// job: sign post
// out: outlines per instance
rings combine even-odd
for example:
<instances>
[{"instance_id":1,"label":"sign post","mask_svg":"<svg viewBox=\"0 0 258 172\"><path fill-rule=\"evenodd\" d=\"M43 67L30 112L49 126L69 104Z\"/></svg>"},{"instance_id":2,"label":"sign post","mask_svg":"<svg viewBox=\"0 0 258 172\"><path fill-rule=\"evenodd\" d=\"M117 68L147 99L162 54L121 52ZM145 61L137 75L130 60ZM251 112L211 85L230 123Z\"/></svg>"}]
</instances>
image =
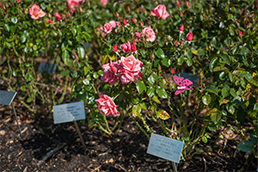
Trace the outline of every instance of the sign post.
<instances>
[{"instance_id":1,"label":"sign post","mask_svg":"<svg viewBox=\"0 0 258 172\"><path fill-rule=\"evenodd\" d=\"M151 136L148 147L147 152L149 154L165 159L172 161L173 171L176 172L177 170L177 168L175 162L178 163L179 163L181 155L182 150L183 148L184 142L173 139L156 134L152 133Z\"/></svg>"},{"instance_id":2,"label":"sign post","mask_svg":"<svg viewBox=\"0 0 258 172\"><path fill-rule=\"evenodd\" d=\"M55 124L69 122L73 121L80 138L82 144L85 150L86 148L86 146L80 131L78 125L76 121L85 119L85 111L84 102L82 101L80 102L76 102L72 103L64 104L53 106L54 116L54 122Z\"/></svg>"},{"instance_id":3,"label":"sign post","mask_svg":"<svg viewBox=\"0 0 258 172\"><path fill-rule=\"evenodd\" d=\"M0 90L0 104L4 105L8 105L8 107L11 103L12 105L12 107L14 112L18 127L20 132L20 136L18 137L21 137L22 136L21 127L20 127L17 115L15 108L13 104L13 100L15 97L17 93L18 92L12 92L8 91Z\"/></svg>"}]
</instances>

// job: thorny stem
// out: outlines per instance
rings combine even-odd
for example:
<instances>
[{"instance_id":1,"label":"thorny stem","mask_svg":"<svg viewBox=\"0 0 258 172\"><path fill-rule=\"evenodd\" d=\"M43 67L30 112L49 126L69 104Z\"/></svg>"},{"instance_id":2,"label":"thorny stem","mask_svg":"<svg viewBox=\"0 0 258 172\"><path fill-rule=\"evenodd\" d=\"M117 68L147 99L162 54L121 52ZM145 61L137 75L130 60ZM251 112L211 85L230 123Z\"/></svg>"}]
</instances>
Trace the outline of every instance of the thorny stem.
<instances>
[{"instance_id":1,"label":"thorny stem","mask_svg":"<svg viewBox=\"0 0 258 172\"><path fill-rule=\"evenodd\" d=\"M150 137L146 132L139 124L135 119L136 118L132 117L129 113L129 117L130 115L131 119L133 119L133 120L140 129L146 136L149 140L150 138Z\"/></svg>"},{"instance_id":2,"label":"thorny stem","mask_svg":"<svg viewBox=\"0 0 258 172\"><path fill-rule=\"evenodd\" d=\"M159 117L158 120L163 130L167 136L171 138L171 136L167 131L166 126L165 128L164 124L160 119Z\"/></svg>"}]
</instances>

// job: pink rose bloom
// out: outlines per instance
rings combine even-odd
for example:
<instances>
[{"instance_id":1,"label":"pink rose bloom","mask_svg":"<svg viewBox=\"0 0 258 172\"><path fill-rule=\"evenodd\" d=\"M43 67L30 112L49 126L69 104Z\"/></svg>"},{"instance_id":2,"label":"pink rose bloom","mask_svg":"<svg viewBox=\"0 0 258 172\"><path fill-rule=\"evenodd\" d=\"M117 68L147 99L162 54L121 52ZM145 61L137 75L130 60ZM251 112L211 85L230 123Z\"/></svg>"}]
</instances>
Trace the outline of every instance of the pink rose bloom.
<instances>
[{"instance_id":1,"label":"pink rose bloom","mask_svg":"<svg viewBox=\"0 0 258 172\"><path fill-rule=\"evenodd\" d=\"M116 108L119 106L117 105L116 105L110 97L106 95L101 95L99 96L100 98L94 101L98 104L98 108L101 114L105 116L110 116L110 117L119 115L119 113Z\"/></svg>"},{"instance_id":2,"label":"pink rose bloom","mask_svg":"<svg viewBox=\"0 0 258 172\"><path fill-rule=\"evenodd\" d=\"M118 80L118 78L114 72L112 71L111 66L116 68L116 69L120 68L119 61L115 61L117 62L114 62L110 64L108 63L102 66L103 72L103 77L102 75L101 79L103 82L107 82L113 86Z\"/></svg>"},{"instance_id":3,"label":"pink rose bloom","mask_svg":"<svg viewBox=\"0 0 258 172\"><path fill-rule=\"evenodd\" d=\"M29 14L31 15L31 18L36 20L40 18L38 17L44 17L46 13L42 11L38 5L34 4L29 10Z\"/></svg>"},{"instance_id":4,"label":"pink rose bloom","mask_svg":"<svg viewBox=\"0 0 258 172\"><path fill-rule=\"evenodd\" d=\"M136 43L134 41L131 47L131 51L133 52L137 51Z\"/></svg>"},{"instance_id":5,"label":"pink rose bloom","mask_svg":"<svg viewBox=\"0 0 258 172\"><path fill-rule=\"evenodd\" d=\"M179 29L182 33L184 30L184 25L182 24Z\"/></svg>"},{"instance_id":6,"label":"pink rose bloom","mask_svg":"<svg viewBox=\"0 0 258 172\"><path fill-rule=\"evenodd\" d=\"M46 20L49 22L47 23L53 24L55 23L51 20Z\"/></svg>"},{"instance_id":7,"label":"pink rose bloom","mask_svg":"<svg viewBox=\"0 0 258 172\"><path fill-rule=\"evenodd\" d=\"M106 6L108 2L108 0L100 0L100 3L104 6Z\"/></svg>"},{"instance_id":8,"label":"pink rose bloom","mask_svg":"<svg viewBox=\"0 0 258 172\"><path fill-rule=\"evenodd\" d=\"M163 5L158 5L156 8L151 11L151 15L154 16L159 17L157 18L162 18L164 21L168 16L169 18L169 15L167 11L166 12L166 7Z\"/></svg>"},{"instance_id":9,"label":"pink rose bloom","mask_svg":"<svg viewBox=\"0 0 258 172\"><path fill-rule=\"evenodd\" d=\"M120 45L120 49L125 53L130 53L131 51L131 44L128 40L128 42Z\"/></svg>"},{"instance_id":10,"label":"pink rose bloom","mask_svg":"<svg viewBox=\"0 0 258 172\"><path fill-rule=\"evenodd\" d=\"M19 1L21 0L17 0L17 3L21 2Z\"/></svg>"},{"instance_id":11,"label":"pink rose bloom","mask_svg":"<svg viewBox=\"0 0 258 172\"><path fill-rule=\"evenodd\" d=\"M143 37L147 39L146 40L151 42L155 41L156 38L155 33L151 28L151 26L147 27L146 27L142 30L141 35L145 36Z\"/></svg>"},{"instance_id":12,"label":"pink rose bloom","mask_svg":"<svg viewBox=\"0 0 258 172\"><path fill-rule=\"evenodd\" d=\"M57 11L54 15L57 21L60 21L61 19L61 17Z\"/></svg>"},{"instance_id":13,"label":"pink rose bloom","mask_svg":"<svg viewBox=\"0 0 258 172\"><path fill-rule=\"evenodd\" d=\"M117 25L119 30L120 26L119 23L114 21L110 21L110 22L105 24L101 29L105 34L106 32L106 34L111 32L113 29L113 27L114 29Z\"/></svg>"},{"instance_id":14,"label":"pink rose bloom","mask_svg":"<svg viewBox=\"0 0 258 172\"><path fill-rule=\"evenodd\" d=\"M139 42L141 37L142 37L141 33L135 32L133 40L134 38L136 42Z\"/></svg>"},{"instance_id":15,"label":"pink rose bloom","mask_svg":"<svg viewBox=\"0 0 258 172\"><path fill-rule=\"evenodd\" d=\"M72 12L73 13L75 9L76 6L79 7L86 1L84 0L67 0L67 3L68 9L69 7ZM82 11L81 7L80 10Z\"/></svg>"},{"instance_id":16,"label":"pink rose bloom","mask_svg":"<svg viewBox=\"0 0 258 172\"><path fill-rule=\"evenodd\" d=\"M140 71L142 67L143 63L139 60L137 59L132 55L125 58L126 57L123 57L121 59L121 65L122 65L120 69L118 69L118 76L123 84L128 83L131 81L137 82L138 78L142 79L141 78L142 73Z\"/></svg>"},{"instance_id":17,"label":"pink rose bloom","mask_svg":"<svg viewBox=\"0 0 258 172\"><path fill-rule=\"evenodd\" d=\"M242 38L243 34L242 32L238 30L238 32Z\"/></svg>"},{"instance_id":18,"label":"pink rose bloom","mask_svg":"<svg viewBox=\"0 0 258 172\"><path fill-rule=\"evenodd\" d=\"M193 37L193 33L191 32L187 34L186 37L187 41L192 41Z\"/></svg>"}]
</instances>

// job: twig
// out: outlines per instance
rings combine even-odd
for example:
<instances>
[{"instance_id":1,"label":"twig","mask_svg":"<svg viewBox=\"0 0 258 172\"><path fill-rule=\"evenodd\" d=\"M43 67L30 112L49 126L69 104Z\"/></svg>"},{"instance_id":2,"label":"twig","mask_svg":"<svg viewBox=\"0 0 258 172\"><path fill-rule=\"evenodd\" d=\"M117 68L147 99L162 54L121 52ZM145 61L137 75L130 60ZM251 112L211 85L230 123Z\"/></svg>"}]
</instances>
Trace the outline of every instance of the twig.
<instances>
[{"instance_id":1,"label":"twig","mask_svg":"<svg viewBox=\"0 0 258 172\"><path fill-rule=\"evenodd\" d=\"M203 156L204 166L204 172L208 171L207 170L207 166L205 158Z\"/></svg>"},{"instance_id":2,"label":"twig","mask_svg":"<svg viewBox=\"0 0 258 172\"><path fill-rule=\"evenodd\" d=\"M62 145L48 152L42 159L43 160L41 160L37 163L38 167L40 165L51 156L58 151L63 148L66 144L67 143L63 143Z\"/></svg>"}]
</instances>

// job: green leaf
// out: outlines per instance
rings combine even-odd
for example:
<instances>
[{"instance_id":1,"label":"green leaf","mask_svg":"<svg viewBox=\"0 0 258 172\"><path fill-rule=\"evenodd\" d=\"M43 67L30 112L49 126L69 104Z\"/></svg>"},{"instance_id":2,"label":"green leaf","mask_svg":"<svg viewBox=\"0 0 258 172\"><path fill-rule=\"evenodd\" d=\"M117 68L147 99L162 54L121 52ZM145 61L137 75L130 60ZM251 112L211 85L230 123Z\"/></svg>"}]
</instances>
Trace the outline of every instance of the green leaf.
<instances>
[{"instance_id":1,"label":"green leaf","mask_svg":"<svg viewBox=\"0 0 258 172\"><path fill-rule=\"evenodd\" d=\"M258 136L254 134L250 134L251 141L255 144L258 144Z\"/></svg>"},{"instance_id":2,"label":"green leaf","mask_svg":"<svg viewBox=\"0 0 258 172\"><path fill-rule=\"evenodd\" d=\"M177 62L178 60L178 65L183 65L181 64L185 61L184 57L182 57L178 58Z\"/></svg>"},{"instance_id":3,"label":"green leaf","mask_svg":"<svg viewBox=\"0 0 258 172\"><path fill-rule=\"evenodd\" d=\"M255 79L251 79L247 81L249 82L257 87L258 87L258 81L254 80Z\"/></svg>"},{"instance_id":4,"label":"green leaf","mask_svg":"<svg viewBox=\"0 0 258 172\"><path fill-rule=\"evenodd\" d=\"M252 151L254 147L254 143L251 141L247 141L240 143L237 147L238 149L244 152L248 152Z\"/></svg>"},{"instance_id":5,"label":"green leaf","mask_svg":"<svg viewBox=\"0 0 258 172\"><path fill-rule=\"evenodd\" d=\"M220 57L222 58L225 63L226 61L226 64L230 65L230 59L228 55L226 54L224 54Z\"/></svg>"},{"instance_id":6,"label":"green leaf","mask_svg":"<svg viewBox=\"0 0 258 172\"><path fill-rule=\"evenodd\" d=\"M73 70L71 73L71 76L74 78L76 78L78 75L77 71Z\"/></svg>"},{"instance_id":7,"label":"green leaf","mask_svg":"<svg viewBox=\"0 0 258 172\"><path fill-rule=\"evenodd\" d=\"M237 95L234 89L232 87L230 90L230 93L233 97L237 97Z\"/></svg>"},{"instance_id":8,"label":"green leaf","mask_svg":"<svg viewBox=\"0 0 258 172\"><path fill-rule=\"evenodd\" d=\"M212 85L210 85L208 89L207 87L207 90L208 92L213 93L217 95L218 94L218 90L216 86Z\"/></svg>"},{"instance_id":9,"label":"green leaf","mask_svg":"<svg viewBox=\"0 0 258 172\"><path fill-rule=\"evenodd\" d=\"M142 50L139 50L142 56L145 57L146 57L146 51L144 49L140 49Z\"/></svg>"},{"instance_id":10,"label":"green leaf","mask_svg":"<svg viewBox=\"0 0 258 172\"><path fill-rule=\"evenodd\" d=\"M208 142L207 138L204 136L203 135L202 140L205 144L206 143Z\"/></svg>"},{"instance_id":11,"label":"green leaf","mask_svg":"<svg viewBox=\"0 0 258 172\"><path fill-rule=\"evenodd\" d=\"M12 23L16 24L18 20L17 17L13 16L11 18Z\"/></svg>"},{"instance_id":12,"label":"green leaf","mask_svg":"<svg viewBox=\"0 0 258 172\"><path fill-rule=\"evenodd\" d=\"M228 111L229 112L232 114L234 114L235 110L235 108L233 104L228 104L227 103L226 108Z\"/></svg>"},{"instance_id":13,"label":"green leaf","mask_svg":"<svg viewBox=\"0 0 258 172\"><path fill-rule=\"evenodd\" d=\"M6 24L4 24L4 26L5 30L9 32L10 30L9 26Z\"/></svg>"},{"instance_id":14,"label":"green leaf","mask_svg":"<svg viewBox=\"0 0 258 172\"><path fill-rule=\"evenodd\" d=\"M217 64L218 60L218 57L214 57L211 61L209 65L209 68L211 72L212 72L214 68Z\"/></svg>"},{"instance_id":15,"label":"green leaf","mask_svg":"<svg viewBox=\"0 0 258 172\"><path fill-rule=\"evenodd\" d=\"M161 103L156 95L155 94L152 98L154 102L159 103L157 104L161 104Z\"/></svg>"},{"instance_id":16,"label":"green leaf","mask_svg":"<svg viewBox=\"0 0 258 172\"><path fill-rule=\"evenodd\" d=\"M160 58L165 58L165 55L162 49L160 47L159 49L155 51L155 55L159 56L157 57Z\"/></svg>"},{"instance_id":17,"label":"green leaf","mask_svg":"<svg viewBox=\"0 0 258 172\"><path fill-rule=\"evenodd\" d=\"M76 28L74 26L72 29L73 36L75 36L77 32Z\"/></svg>"},{"instance_id":18,"label":"green leaf","mask_svg":"<svg viewBox=\"0 0 258 172\"><path fill-rule=\"evenodd\" d=\"M211 120L215 123L213 124L217 124L217 123L221 118L221 113L222 112L218 111L215 113L211 113L210 119L211 117Z\"/></svg>"},{"instance_id":19,"label":"green leaf","mask_svg":"<svg viewBox=\"0 0 258 172\"><path fill-rule=\"evenodd\" d=\"M152 86L155 82L155 78L152 76L154 75L150 75L147 80L149 81Z\"/></svg>"},{"instance_id":20,"label":"green leaf","mask_svg":"<svg viewBox=\"0 0 258 172\"><path fill-rule=\"evenodd\" d=\"M138 79L137 83L136 84L137 92L138 90L139 94L142 94L144 90L145 91L146 91L146 87L143 81L142 81Z\"/></svg>"},{"instance_id":21,"label":"green leaf","mask_svg":"<svg viewBox=\"0 0 258 172\"><path fill-rule=\"evenodd\" d=\"M77 54L78 54L80 58L84 58L85 54L85 51L84 47L80 46L77 48Z\"/></svg>"},{"instance_id":22,"label":"green leaf","mask_svg":"<svg viewBox=\"0 0 258 172\"><path fill-rule=\"evenodd\" d=\"M255 103L253 110L258 111L258 103Z\"/></svg>"},{"instance_id":23,"label":"green leaf","mask_svg":"<svg viewBox=\"0 0 258 172\"><path fill-rule=\"evenodd\" d=\"M228 96L229 95L229 91L225 86L222 90L222 95L224 98Z\"/></svg>"},{"instance_id":24,"label":"green leaf","mask_svg":"<svg viewBox=\"0 0 258 172\"><path fill-rule=\"evenodd\" d=\"M205 94L202 98L202 101L205 105L209 105L211 101L211 98L209 94Z\"/></svg>"},{"instance_id":25,"label":"green leaf","mask_svg":"<svg viewBox=\"0 0 258 172\"><path fill-rule=\"evenodd\" d=\"M156 88L150 87L147 92L148 97L150 97L150 98L154 96L155 94L154 95L155 89Z\"/></svg>"},{"instance_id":26,"label":"green leaf","mask_svg":"<svg viewBox=\"0 0 258 172\"><path fill-rule=\"evenodd\" d=\"M186 63L188 66L192 66L192 61L191 57L188 56L185 61L186 61Z\"/></svg>"},{"instance_id":27,"label":"green leaf","mask_svg":"<svg viewBox=\"0 0 258 172\"><path fill-rule=\"evenodd\" d=\"M134 105L132 108L132 115L137 117L138 116L140 115L141 111L141 107L138 105Z\"/></svg>"},{"instance_id":28,"label":"green leaf","mask_svg":"<svg viewBox=\"0 0 258 172\"><path fill-rule=\"evenodd\" d=\"M167 98L167 94L165 89L163 88L158 88L157 90L156 88L156 93L157 93L159 97L166 99Z\"/></svg>"},{"instance_id":29,"label":"green leaf","mask_svg":"<svg viewBox=\"0 0 258 172\"><path fill-rule=\"evenodd\" d=\"M213 37L212 41L212 45L216 48L218 47L218 43L216 37Z\"/></svg>"},{"instance_id":30,"label":"green leaf","mask_svg":"<svg viewBox=\"0 0 258 172\"><path fill-rule=\"evenodd\" d=\"M26 101L27 103L31 103L33 99L33 97L29 97Z\"/></svg>"},{"instance_id":31,"label":"green leaf","mask_svg":"<svg viewBox=\"0 0 258 172\"><path fill-rule=\"evenodd\" d=\"M59 74L62 76L68 75L70 72L69 70L64 70L66 71L63 71Z\"/></svg>"},{"instance_id":32,"label":"green leaf","mask_svg":"<svg viewBox=\"0 0 258 172\"><path fill-rule=\"evenodd\" d=\"M62 53L62 57L63 61L65 64L65 65L70 66L72 66L72 64L68 56L69 56L68 53L67 49L66 51L65 49Z\"/></svg>"}]
</instances>

